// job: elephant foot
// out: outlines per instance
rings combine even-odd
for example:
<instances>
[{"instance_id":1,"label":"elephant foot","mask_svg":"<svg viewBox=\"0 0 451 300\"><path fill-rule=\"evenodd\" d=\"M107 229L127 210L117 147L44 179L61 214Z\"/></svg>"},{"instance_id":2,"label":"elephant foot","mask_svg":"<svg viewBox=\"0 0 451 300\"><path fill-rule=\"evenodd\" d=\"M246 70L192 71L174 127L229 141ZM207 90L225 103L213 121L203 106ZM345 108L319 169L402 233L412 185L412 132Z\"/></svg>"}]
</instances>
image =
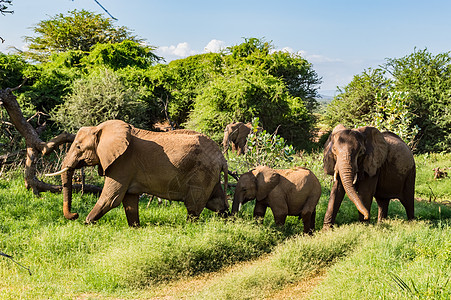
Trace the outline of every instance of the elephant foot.
<instances>
[{"instance_id":1,"label":"elephant foot","mask_svg":"<svg viewBox=\"0 0 451 300\"><path fill-rule=\"evenodd\" d=\"M333 229L334 225L334 224L329 223L325 223L324 222L323 227L321 231L328 231Z\"/></svg>"}]
</instances>

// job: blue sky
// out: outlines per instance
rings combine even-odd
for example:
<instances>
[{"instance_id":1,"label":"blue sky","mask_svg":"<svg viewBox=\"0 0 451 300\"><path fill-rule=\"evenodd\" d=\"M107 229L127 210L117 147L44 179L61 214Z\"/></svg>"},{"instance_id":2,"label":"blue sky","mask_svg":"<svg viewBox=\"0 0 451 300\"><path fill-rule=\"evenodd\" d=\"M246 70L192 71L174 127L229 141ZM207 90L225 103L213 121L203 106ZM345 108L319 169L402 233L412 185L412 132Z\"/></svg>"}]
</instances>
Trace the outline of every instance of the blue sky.
<instances>
[{"instance_id":1,"label":"blue sky","mask_svg":"<svg viewBox=\"0 0 451 300\"><path fill-rule=\"evenodd\" d=\"M342 87L349 83L354 75L359 74L368 68L375 68L384 63L386 58L400 58L413 52L415 48L420 49L426 48L434 54L451 51L451 1L383 0L379 1L355 0L296 0L232 0L228 1L200 0L181 1L167 0L131 0L127 1L109 0L98 0L118 20L115 24L119 26L126 26L149 44L158 47L157 53L168 61L241 43L244 37L253 37L262 38L273 43L276 48L300 53L311 63L323 82L320 87L320 93L333 96L337 86ZM13 0L14 15L0 15L0 35L5 41L0 47L1 52L7 53L10 46L21 48L26 47L22 37L34 35L30 27L59 13L65 13L74 9L83 9L104 14L103 10L92 0Z\"/></svg>"}]
</instances>

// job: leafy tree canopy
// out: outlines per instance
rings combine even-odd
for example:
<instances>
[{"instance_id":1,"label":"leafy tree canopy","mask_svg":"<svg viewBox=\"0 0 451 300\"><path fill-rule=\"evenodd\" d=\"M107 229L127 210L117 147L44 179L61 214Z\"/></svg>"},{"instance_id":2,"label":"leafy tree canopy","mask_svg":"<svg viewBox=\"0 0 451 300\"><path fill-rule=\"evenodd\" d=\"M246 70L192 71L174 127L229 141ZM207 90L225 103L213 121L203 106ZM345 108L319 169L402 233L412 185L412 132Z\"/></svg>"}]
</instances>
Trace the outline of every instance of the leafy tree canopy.
<instances>
[{"instance_id":1,"label":"leafy tree canopy","mask_svg":"<svg viewBox=\"0 0 451 300\"><path fill-rule=\"evenodd\" d=\"M172 74L173 82L166 87L170 95L170 111L177 123L205 133L219 140L226 124L233 121L240 121L247 122L258 116L264 127L269 130L274 130L280 125L279 133L290 142L299 146L309 140L309 135L313 125L314 119L311 113L316 104L317 86L321 81L308 62L300 56L284 52L271 52L272 44L252 38L239 45L232 47L220 54L209 53L195 56L169 63L167 71Z\"/></svg>"},{"instance_id":2,"label":"leafy tree canopy","mask_svg":"<svg viewBox=\"0 0 451 300\"><path fill-rule=\"evenodd\" d=\"M0 52L0 89L10 88L18 86L23 80L23 70L27 67L27 63L23 59L17 55L6 55Z\"/></svg>"},{"instance_id":3,"label":"leafy tree canopy","mask_svg":"<svg viewBox=\"0 0 451 300\"><path fill-rule=\"evenodd\" d=\"M369 70L364 70L362 74L355 75L350 83L342 89L339 89L339 93L328 106L324 119L333 127L340 123L346 126L352 127L371 122L372 116L376 108L376 95L379 93L384 93L390 85L390 81L385 76L385 72L381 69L367 69Z\"/></svg>"},{"instance_id":4,"label":"leafy tree canopy","mask_svg":"<svg viewBox=\"0 0 451 300\"><path fill-rule=\"evenodd\" d=\"M415 132L416 136L415 148L420 151L448 151L451 147L451 56L449 52L434 55L424 49L412 53L401 58L389 59L378 69L364 71L361 75L357 75L335 98L329 106L324 120L332 127L339 123L350 126L373 125L396 131L396 128L400 130L399 135L412 137Z\"/></svg>"},{"instance_id":5,"label":"leafy tree canopy","mask_svg":"<svg viewBox=\"0 0 451 300\"><path fill-rule=\"evenodd\" d=\"M84 10L72 10L67 15L59 14L47 20L40 21L33 29L36 36L32 37L26 37L25 41L29 43L29 50L26 54L33 59L40 61L47 61L52 53L58 53L73 50L90 51L92 47L98 44L117 43L127 40L138 42L143 41L130 33L132 32L125 26L116 27L111 19L103 17L101 14L97 14Z\"/></svg>"}]
</instances>

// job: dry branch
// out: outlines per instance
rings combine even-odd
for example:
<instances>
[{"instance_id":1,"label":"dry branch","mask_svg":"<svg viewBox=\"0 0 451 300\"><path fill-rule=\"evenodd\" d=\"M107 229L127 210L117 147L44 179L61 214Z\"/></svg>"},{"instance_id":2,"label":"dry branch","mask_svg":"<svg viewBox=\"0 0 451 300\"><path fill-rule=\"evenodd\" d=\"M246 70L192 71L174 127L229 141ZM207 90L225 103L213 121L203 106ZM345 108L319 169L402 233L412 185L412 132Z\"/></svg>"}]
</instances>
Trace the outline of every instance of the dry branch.
<instances>
[{"instance_id":1,"label":"dry branch","mask_svg":"<svg viewBox=\"0 0 451 300\"><path fill-rule=\"evenodd\" d=\"M74 142L73 141L75 137L73 134L63 133L59 135L47 142L43 142L40 138L36 130L27 121L23 115L15 95L12 92L20 88L25 83L26 79L22 84L15 88L8 88L0 91L0 105L3 105L9 115L11 122L21 135L24 137L27 149L26 148L27 154L25 168L25 185L27 189L31 189L36 194L45 191L57 193L62 191L62 186L54 185L43 182L36 177L36 165L39 157L49 154L55 148L62 144ZM101 188L93 185L84 185L83 188L83 192L94 193L100 193ZM82 186L80 185L74 185L74 190L81 190Z\"/></svg>"}]
</instances>

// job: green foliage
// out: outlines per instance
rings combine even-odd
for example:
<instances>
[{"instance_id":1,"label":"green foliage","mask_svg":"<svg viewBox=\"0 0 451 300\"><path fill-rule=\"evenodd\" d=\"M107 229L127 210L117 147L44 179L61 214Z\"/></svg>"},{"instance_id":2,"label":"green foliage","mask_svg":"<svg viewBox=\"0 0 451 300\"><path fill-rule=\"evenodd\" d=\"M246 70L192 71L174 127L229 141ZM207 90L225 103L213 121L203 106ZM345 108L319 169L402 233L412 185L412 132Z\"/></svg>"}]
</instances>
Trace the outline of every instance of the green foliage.
<instances>
[{"instance_id":1,"label":"green foliage","mask_svg":"<svg viewBox=\"0 0 451 300\"><path fill-rule=\"evenodd\" d=\"M241 174L261 165L265 165L274 168L282 168L294 160L295 151L292 145L287 145L285 139L277 135L277 131L270 135L265 129L261 133L256 129L259 125L259 119L254 117L252 124L253 127L247 139L247 151L244 155L231 158L238 167L237 172Z\"/></svg>"},{"instance_id":2,"label":"green foliage","mask_svg":"<svg viewBox=\"0 0 451 300\"><path fill-rule=\"evenodd\" d=\"M176 230L167 231L167 228L149 227L133 235L133 239L122 239L116 243L111 245L103 251L92 257L92 267L87 275L87 285L96 289L109 289L116 286L134 288L140 288L163 281L171 281L185 277L218 270L222 267L241 261L250 259L271 251L280 237L276 232L259 228L249 223L238 221L235 227L216 220L211 220L203 224L186 224ZM89 282L91 278L96 279L93 283ZM95 285L101 283L100 287Z\"/></svg>"},{"instance_id":3,"label":"green foliage","mask_svg":"<svg viewBox=\"0 0 451 300\"><path fill-rule=\"evenodd\" d=\"M97 200L96 196L74 193L73 210L81 214L80 220L68 221L61 215L61 194L43 193L38 198L24 187L22 174L17 170L12 174L3 174L0 183L0 250L13 256L19 262L32 269L32 276L4 257L0 257L0 291L3 299L71 299L87 297L100 298L149 299L167 297L205 299L254 299L273 298L274 294L288 286L307 281L313 276L327 272L309 299L408 299L413 296L400 288L390 275L395 274L414 291L412 281L421 297L428 298L449 299L450 255L451 238L450 230L451 208L426 201L416 202L416 215L421 221L408 222L392 220L376 225L377 207L373 204L371 224L346 224L357 221L357 211L350 201L344 200L337 217L338 225L334 230L315 233L313 237L301 235L302 225L296 217L289 217L285 229L276 228L269 209L263 224L254 222L249 204L244 205L247 220L219 220L214 213L204 209L198 222L187 222L185 204L176 202L169 205L159 205L153 201L147 208L148 198L139 203L141 229L128 228L125 215L121 207L113 209L100 219L96 225L86 226L82 222ZM315 172L324 190L317 208L316 229L320 230L330 192L331 178L322 172L321 153L295 156L295 163L309 168ZM399 201L391 201L389 214L391 218L405 218L404 210ZM447 155L431 154L428 158L423 155L415 159L444 163L450 160ZM447 180L436 180L442 186L446 199L450 197ZM432 172L429 167L418 168L419 178ZM213 276L205 275L215 271Z\"/></svg>"},{"instance_id":4,"label":"green foliage","mask_svg":"<svg viewBox=\"0 0 451 300\"><path fill-rule=\"evenodd\" d=\"M83 78L74 83L73 92L69 95L64 103L56 107L52 112L53 119L59 123L65 130L74 131L78 130L81 126L94 126L107 120L116 119L121 119L127 122L141 126L146 123L146 103L138 102L136 93L132 90L128 89L121 79L112 71L102 67L95 72L91 73L89 77Z\"/></svg>"},{"instance_id":5,"label":"green foliage","mask_svg":"<svg viewBox=\"0 0 451 300\"><path fill-rule=\"evenodd\" d=\"M97 44L93 46L91 51L85 59L85 61L89 64L106 66L115 70L122 68L129 67L145 68L150 66L151 64L160 60L160 57L156 56L152 51L156 48L140 45L139 43L128 40L119 43Z\"/></svg>"},{"instance_id":6,"label":"green foliage","mask_svg":"<svg viewBox=\"0 0 451 300\"><path fill-rule=\"evenodd\" d=\"M172 61L167 65L162 82L167 92L165 97L169 100L168 107L168 111L173 121L180 125L186 123L190 112L193 108L197 96L203 94L205 88L212 76L221 72L222 59L220 54L214 53L209 53L205 54L191 56L183 59ZM159 65L153 68L160 68Z\"/></svg>"},{"instance_id":7,"label":"green foliage","mask_svg":"<svg viewBox=\"0 0 451 300\"><path fill-rule=\"evenodd\" d=\"M447 224L442 228L435 228L424 223L398 224L394 222L389 222L377 228L368 229L371 234L362 239L359 246L347 257L332 267L328 272L328 279L316 288L311 299L357 299L361 298L372 299L413 299L449 299L451 292L448 285L448 281L451 276L451 269L448 264L451 259L449 248L451 242L450 233L450 228Z\"/></svg>"},{"instance_id":8,"label":"green foliage","mask_svg":"<svg viewBox=\"0 0 451 300\"><path fill-rule=\"evenodd\" d=\"M173 97L171 101L172 107L177 106L191 113L180 121L185 120L184 126L203 132L218 141L222 139L220 135L226 125L233 121L246 121L258 116L263 126L267 131L275 131L280 125L279 134L292 144L298 147L306 147L310 138L310 132L313 127L314 119L312 111L316 104L316 86L320 81L308 62L300 56L283 52L270 53L271 45L258 39L247 39L243 44L229 48L227 53L202 55L190 59L186 62L194 72L180 72L187 67L184 61L182 70L177 72L189 77L184 78L182 88L171 88L176 91L183 90L183 102ZM199 69L200 63L206 64L210 67ZM169 69L174 68L169 63Z\"/></svg>"},{"instance_id":9,"label":"green foliage","mask_svg":"<svg viewBox=\"0 0 451 300\"><path fill-rule=\"evenodd\" d=\"M415 159L417 171L416 180L416 197L426 201L441 201L450 200L451 198L450 192L451 180L451 153L444 153L440 154L436 153L424 153L426 154L416 155ZM434 171L433 169L437 167L447 172L449 176L439 179L434 179Z\"/></svg>"},{"instance_id":10,"label":"green foliage","mask_svg":"<svg viewBox=\"0 0 451 300\"><path fill-rule=\"evenodd\" d=\"M283 288L321 270L321 269L332 265L341 258L345 257L349 253L355 248L361 238L366 235L365 229L361 225L357 226L346 226L338 228L335 232L321 232L313 237L297 236L280 244L271 254L267 259L258 261L249 266L230 273L219 279L202 291L196 294L193 298L202 299L263 299Z\"/></svg>"},{"instance_id":11,"label":"green foliage","mask_svg":"<svg viewBox=\"0 0 451 300\"><path fill-rule=\"evenodd\" d=\"M364 71L361 75L355 75L352 81L346 86L339 93L328 106L324 118L326 122L332 127L340 123L348 127L353 127L362 124L366 124L372 121L376 106L376 95L379 94L384 95L386 90L389 85L389 81L384 76L384 71L380 69L369 69Z\"/></svg>"},{"instance_id":12,"label":"green foliage","mask_svg":"<svg viewBox=\"0 0 451 300\"><path fill-rule=\"evenodd\" d=\"M47 20L40 21L36 26L32 28L36 36L32 37L26 37L25 39L29 44L29 50L25 53L30 57L38 61L46 61L52 53L58 53L71 50L90 51L92 47L98 44L117 43L127 40L138 42L142 40L131 34L129 28L122 26L120 27L114 26L113 21L98 14L84 10L72 10L67 15L59 14Z\"/></svg>"},{"instance_id":13,"label":"green foliage","mask_svg":"<svg viewBox=\"0 0 451 300\"><path fill-rule=\"evenodd\" d=\"M395 133L409 145L413 147L414 140L420 129L417 125L413 125L413 115L408 108L408 94L404 92L388 92L388 93L385 99L381 92L376 94L376 110L374 114L374 118L371 124L372 125L380 130L386 130Z\"/></svg>"},{"instance_id":14,"label":"green foliage","mask_svg":"<svg viewBox=\"0 0 451 300\"><path fill-rule=\"evenodd\" d=\"M18 56L16 55L6 55L0 52L0 90L17 87L23 82L23 71L29 67L28 63ZM0 154L10 153L21 149L24 145L20 141L19 134L11 124L10 126L9 117L5 109L0 105Z\"/></svg>"},{"instance_id":15,"label":"green foliage","mask_svg":"<svg viewBox=\"0 0 451 300\"><path fill-rule=\"evenodd\" d=\"M397 90L408 92L409 96L409 110L415 117L413 121L413 125L417 125L422 130L420 132L421 138L417 147L422 151L438 151L449 150L451 147L451 108L451 54L448 52L435 55L426 50L416 50L411 54L401 58L395 59L388 59L385 68L395 77L394 85Z\"/></svg>"},{"instance_id":16,"label":"green foliage","mask_svg":"<svg viewBox=\"0 0 451 300\"><path fill-rule=\"evenodd\" d=\"M0 89L13 88L21 84L23 80L23 72L27 67L27 62L23 60L20 56L16 55L7 55L0 52Z\"/></svg>"},{"instance_id":17,"label":"green foliage","mask_svg":"<svg viewBox=\"0 0 451 300\"><path fill-rule=\"evenodd\" d=\"M351 83L345 87L329 106L324 120L333 128L338 122L350 127L374 124L381 128L394 129L410 142L416 134L415 148L421 152L432 151L445 151L451 148L451 114L449 108L451 104L451 53L444 53L433 56L425 49L397 59L387 59L386 63L376 70L364 71L362 75L356 75ZM385 72L390 73L390 79L388 79Z\"/></svg>"}]
</instances>

